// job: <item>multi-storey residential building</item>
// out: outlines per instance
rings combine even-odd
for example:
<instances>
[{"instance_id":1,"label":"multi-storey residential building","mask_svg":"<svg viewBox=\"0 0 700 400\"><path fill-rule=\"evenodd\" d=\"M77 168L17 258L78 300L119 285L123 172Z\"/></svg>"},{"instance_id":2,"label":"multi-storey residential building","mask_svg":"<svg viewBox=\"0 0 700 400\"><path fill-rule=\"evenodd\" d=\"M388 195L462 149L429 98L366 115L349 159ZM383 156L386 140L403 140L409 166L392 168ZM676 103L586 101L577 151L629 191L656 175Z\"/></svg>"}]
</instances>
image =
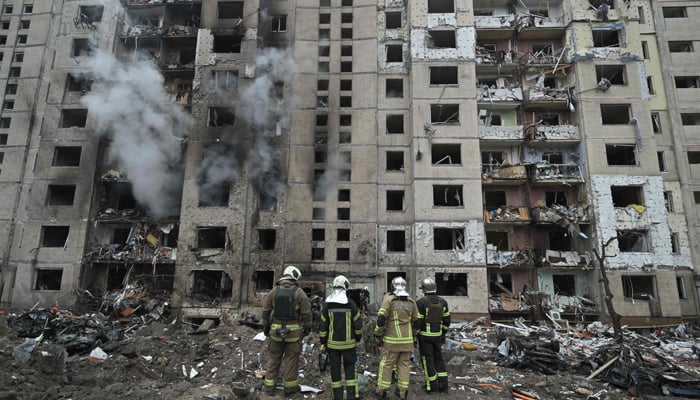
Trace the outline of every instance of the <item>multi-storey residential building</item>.
<instances>
[{"instance_id":1,"label":"multi-storey residential building","mask_svg":"<svg viewBox=\"0 0 700 400\"><path fill-rule=\"evenodd\" d=\"M350 277L356 297L366 290L375 303L395 276L405 276L413 288L424 276L434 277L455 314L503 319L529 317L578 320L607 318L599 260L604 260L615 310L631 325L675 322L698 315L693 265L698 261L695 201L693 125L698 125L693 35L688 22L699 8L690 2L629 0L553 1L445 0L377 1L357 0L254 1L144 0L5 1L0 21L5 89L0 120L0 181L4 202L0 218L7 242L2 249L2 302L16 306L74 302L86 293L95 296L133 284L168 294L184 319L219 318L257 307L285 264L297 265L303 271L305 291L323 297L325 284L340 272Z\"/></svg>"}]
</instances>

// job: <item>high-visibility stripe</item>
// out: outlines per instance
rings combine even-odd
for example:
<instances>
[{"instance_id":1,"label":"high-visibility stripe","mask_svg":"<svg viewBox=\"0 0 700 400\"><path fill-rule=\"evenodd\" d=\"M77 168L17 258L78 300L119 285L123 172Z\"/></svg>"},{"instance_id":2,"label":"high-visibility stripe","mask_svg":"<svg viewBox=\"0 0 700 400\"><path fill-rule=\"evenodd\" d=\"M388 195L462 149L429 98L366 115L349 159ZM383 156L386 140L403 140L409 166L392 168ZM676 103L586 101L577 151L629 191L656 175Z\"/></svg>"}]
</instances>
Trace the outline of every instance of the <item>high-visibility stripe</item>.
<instances>
[{"instance_id":1,"label":"high-visibility stripe","mask_svg":"<svg viewBox=\"0 0 700 400\"><path fill-rule=\"evenodd\" d=\"M299 384L298 380L294 380L290 381L286 381L284 382L284 386L285 388L298 386Z\"/></svg>"},{"instance_id":2,"label":"high-visibility stripe","mask_svg":"<svg viewBox=\"0 0 700 400\"><path fill-rule=\"evenodd\" d=\"M266 378L264 382L265 386L270 387L274 387L275 385L275 380L273 379L268 379Z\"/></svg>"}]
</instances>

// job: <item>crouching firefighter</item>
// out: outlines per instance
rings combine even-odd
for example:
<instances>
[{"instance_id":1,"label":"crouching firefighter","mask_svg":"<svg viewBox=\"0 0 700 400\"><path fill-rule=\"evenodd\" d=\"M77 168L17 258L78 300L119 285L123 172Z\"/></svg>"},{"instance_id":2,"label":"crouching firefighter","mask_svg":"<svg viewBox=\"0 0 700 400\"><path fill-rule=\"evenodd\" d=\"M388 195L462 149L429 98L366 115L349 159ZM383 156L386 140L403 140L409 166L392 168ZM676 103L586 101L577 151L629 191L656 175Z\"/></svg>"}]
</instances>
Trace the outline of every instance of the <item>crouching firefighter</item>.
<instances>
[{"instance_id":1,"label":"crouching firefighter","mask_svg":"<svg viewBox=\"0 0 700 400\"><path fill-rule=\"evenodd\" d=\"M274 395L278 375L282 361L284 360L284 370L283 374L285 395L290 395L300 391L298 375L298 364L301 351L301 339L309 334L312 324L311 305L306 293L297 285L302 273L294 266L288 266L274 288L265 297L263 306L262 319L264 334L269 337L268 346L268 359L264 384L267 394Z\"/></svg>"},{"instance_id":2,"label":"crouching firefighter","mask_svg":"<svg viewBox=\"0 0 700 400\"><path fill-rule=\"evenodd\" d=\"M451 316L447 302L436 294L436 282L431 278L424 278L421 283L420 288L425 296L417 301L420 325L418 337L421 359L423 366L426 382L425 390L429 393L448 391L448 375L446 371L446 365L442 353L441 347L445 340L445 334L451 324Z\"/></svg>"},{"instance_id":3,"label":"crouching firefighter","mask_svg":"<svg viewBox=\"0 0 700 400\"><path fill-rule=\"evenodd\" d=\"M356 362L356 344L362 339L362 319L357 305L352 299L348 298L346 292L350 285L348 279L344 275L339 275L333 281L333 293L327 297L321 311L320 334L320 340L323 347L327 348L331 373L332 400L344 400L343 393L345 388L347 400L360 398L358 386ZM343 386L342 373L344 369L345 383Z\"/></svg>"}]
</instances>

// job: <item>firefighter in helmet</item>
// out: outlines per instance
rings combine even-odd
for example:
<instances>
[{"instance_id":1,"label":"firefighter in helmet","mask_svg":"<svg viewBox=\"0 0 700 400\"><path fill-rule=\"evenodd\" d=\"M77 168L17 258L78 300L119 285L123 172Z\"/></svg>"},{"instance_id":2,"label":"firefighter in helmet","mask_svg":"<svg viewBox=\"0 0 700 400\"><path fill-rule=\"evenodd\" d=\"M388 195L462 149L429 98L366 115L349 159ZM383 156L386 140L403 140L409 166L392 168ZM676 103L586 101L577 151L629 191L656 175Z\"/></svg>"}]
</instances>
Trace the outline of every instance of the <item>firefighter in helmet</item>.
<instances>
[{"instance_id":1,"label":"firefighter in helmet","mask_svg":"<svg viewBox=\"0 0 700 400\"><path fill-rule=\"evenodd\" d=\"M429 393L448 391L448 378L445 362L443 358L441 347L445 340L445 334L451 323L451 316L447 302L436 294L436 283L432 278L426 277L421 281L420 288L425 296L416 301L419 313L420 329L418 336L419 348L426 381L425 389Z\"/></svg>"},{"instance_id":2,"label":"firefighter in helmet","mask_svg":"<svg viewBox=\"0 0 700 400\"><path fill-rule=\"evenodd\" d=\"M302 348L301 341L310 333L312 325L311 304L306 294L298 285L298 281L301 277L301 271L296 266L289 266L284 269L282 277L276 282L276 286L266 295L263 305L262 320L264 333L269 339L267 368L264 383L267 394L274 395L278 375L282 361L284 360L284 368L283 375L285 395L291 395L300 391L298 376L298 369L299 357Z\"/></svg>"},{"instance_id":3,"label":"firefighter in helmet","mask_svg":"<svg viewBox=\"0 0 700 400\"><path fill-rule=\"evenodd\" d=\"M414 346L414 340L418 327L418 311L415 301L409 298L406 281L401 277L397 277L392 280L393 292L384 298L378 312L376 327L374 333L377 344L381 349L381 357L379 367L377 388L375 394L376 398L385 399L392 384L392 374L396 367L397 389L399 399L406 399L408 394L410 371L410 359Z\"/></svg>"},{"instance_id":4,"label":"firefighter in helmet","mask_svg":"<svg viewBox=\"0 0 700 400\"><path fill-rule=\"evenodd\" d=\"M359 398L359 394L356 364L356 344L362 339L362 320L358 307L354 301L348 297L346 292L350 284L346 276L340 275L333 280L333 293L327 297L321 311L320 337L321 345L327 349L331 373L332 400L342 400L344 391L342 376L343 369L345 376L345 391L347 400Z\"/></svg>"}]
</instances>

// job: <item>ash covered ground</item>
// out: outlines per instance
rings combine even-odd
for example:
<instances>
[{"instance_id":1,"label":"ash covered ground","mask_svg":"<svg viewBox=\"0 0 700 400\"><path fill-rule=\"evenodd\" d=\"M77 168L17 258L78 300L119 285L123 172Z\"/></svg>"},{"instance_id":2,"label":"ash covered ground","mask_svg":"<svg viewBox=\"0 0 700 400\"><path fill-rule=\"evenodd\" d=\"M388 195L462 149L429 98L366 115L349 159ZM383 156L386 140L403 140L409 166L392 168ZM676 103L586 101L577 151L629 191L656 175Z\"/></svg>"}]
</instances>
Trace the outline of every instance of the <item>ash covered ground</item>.
<instances>
[{"instance_id":1,"label":"ash covered ground","mask_svg":"<svg viewBox=\"0 0 700 400\"><path fill-rule=\"evenodd\" d=\"M31 312L12 312L0 318L0 400L19 399L98 399L113 398L137 400L169 399L214 400L245 398L250 399L270 398L262 393L263 376L267 355L265 342L254 339L261 331L244 319L208 326L206 321L197 327L162 312L154 321L142 315L114 320L100 314L75 315L60 309L49 326L40 318L29 320L28 315L50 315L49 310ZM663 353L668 361L684 365L683 371L697 364L694 338L667 337L662 343L693 343L690 350L683 347L664 349L660 342L633 332L626 332L626 346L616 345L606 326L596 325L597 332L587 328L556 331L548 327L528 327L522 324L497 328L457 320L444 347L450 382L450 393L428 395L423 390L423 371L418 362L412 365L410 399L513 399L514 390L536 399L630 399L634 391L612 385L610 371L623 369L634 363L633 354L642 347ZM318 371L319 342L317 334L312 333L306 340L300 363L300 383L324 392L296 394L295 399L330 399L330 374ZM358 368L363 398L371 398L375 387L378 357L363 341L360 345ZM50 326L55 331L41 341L21 336L34 329L33 336ZM592 379L585 379L615 356L619 359ZM367 332L371 332L373 318L367 317ZM284 398L280 389L276 398Z\"/></svg>"}]
</instances>

